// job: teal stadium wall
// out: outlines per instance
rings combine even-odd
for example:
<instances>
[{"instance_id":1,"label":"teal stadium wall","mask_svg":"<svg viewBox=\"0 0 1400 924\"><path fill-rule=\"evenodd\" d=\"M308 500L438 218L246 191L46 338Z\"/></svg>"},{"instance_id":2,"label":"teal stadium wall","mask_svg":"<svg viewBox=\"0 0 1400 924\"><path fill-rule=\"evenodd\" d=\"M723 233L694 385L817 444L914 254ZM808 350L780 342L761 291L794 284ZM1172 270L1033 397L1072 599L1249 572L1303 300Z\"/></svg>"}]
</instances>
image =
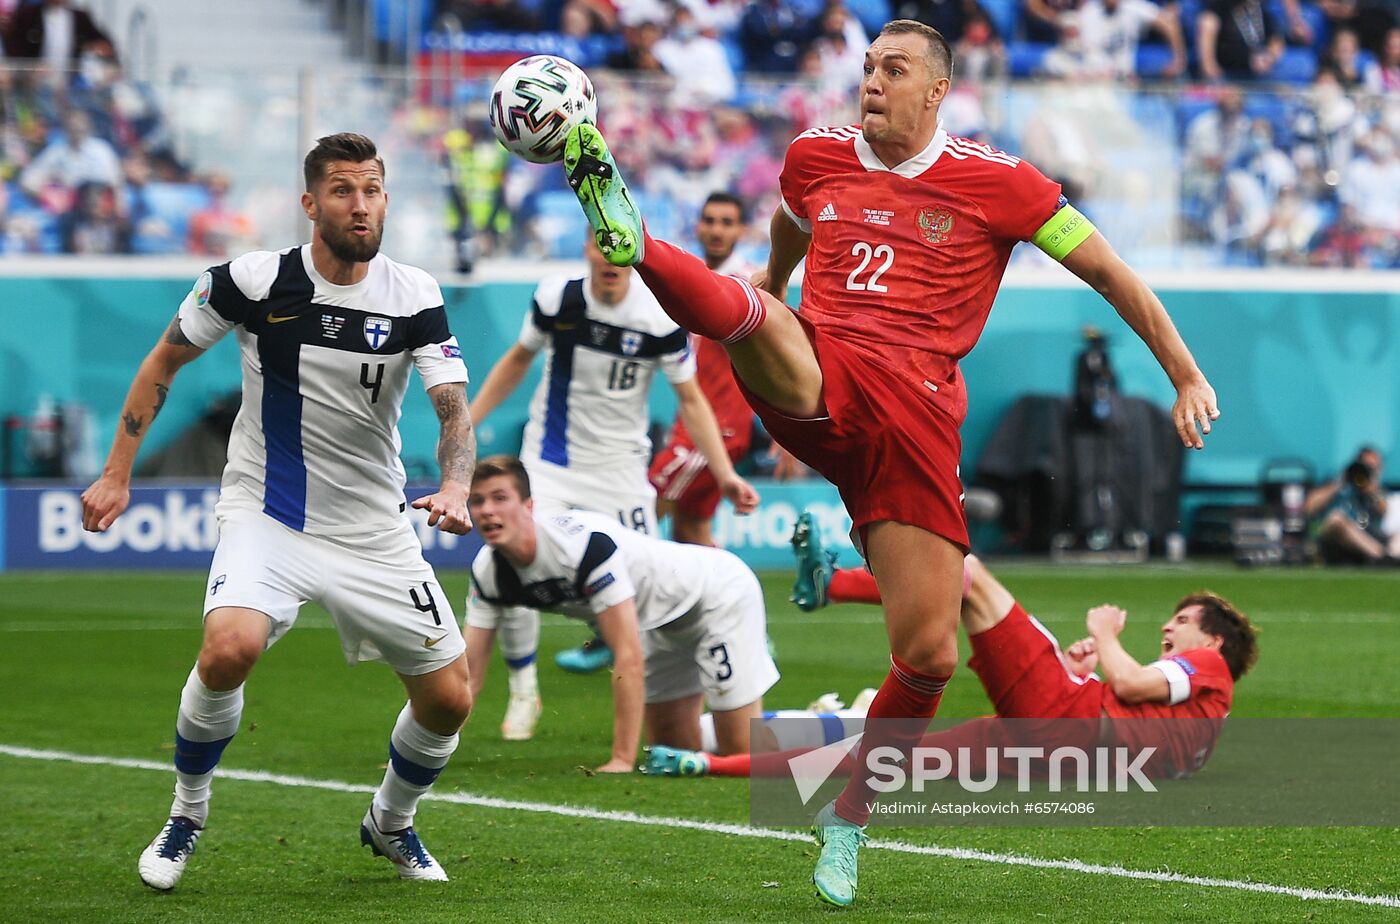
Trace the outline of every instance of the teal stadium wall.
<instances>
[{"instance_id":1,"label":"teal stadium wall","mask_svg":"<svg viewBox=\"0 0 1400 924\"><path fill-rule=\"evenodd\" d=\"M1169 280L1159 287L1164 301L1218 391L1224 415L1205 452L1189 455L1186 479L1189 484L1252 484L1267 458L1296 455L1312 461L1323 474L1337 468L1364 442L1376 443L1393 459L1400 458L1400 279L1393 274L1373 276L1364 286L1346 275L1306 274L1307 287L1276 276L1232 276L1230 285L1197 285ZM106 451L131 375L186 293L191 278L64 278L36 276L0 278L0 415L29 415L41 393L88 404L99 422L98 451ZM980 345L963 363L971 397L962 469L970 472L1003 412L1023 393L1066 393L1082 325L1093 323L1107 330L1122 391L1168 406L1174 393L1147 350L1096 295L1076 282L1049 278L1048 284L1004 286ZM481 382L495 360L514 341L534 287L528 282L444 287L449 316L476 384ZM152 434L153 446L171 438L198 417L211 399L238 386L236 346L229 337L211 355L184 369ZM487 421L481 432L483 452L515 450L531 390L540 373L538 361L527 383ZM401 426L406 459L431 466L437 430L435 416L420 390L412 389ZM653 394L653 417L664 424L675 411L669 389L660 384Z\"/></svg>"}]
</instances>

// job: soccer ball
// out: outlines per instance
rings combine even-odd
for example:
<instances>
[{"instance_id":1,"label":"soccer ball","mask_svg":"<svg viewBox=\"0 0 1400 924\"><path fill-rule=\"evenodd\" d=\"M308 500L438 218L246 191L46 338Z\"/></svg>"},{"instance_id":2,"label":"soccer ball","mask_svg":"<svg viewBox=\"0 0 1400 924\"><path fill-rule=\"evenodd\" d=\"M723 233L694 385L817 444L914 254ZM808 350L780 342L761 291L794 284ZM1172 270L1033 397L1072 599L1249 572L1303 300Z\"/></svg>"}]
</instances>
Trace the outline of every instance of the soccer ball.
<instances>
[{"instance_id":1,"label":"soccer ball","mask_svg":"<svg viewBox=\"0 0 1400 924\"><path fill-rule=\"evenodd\" d=\"M536 55L517 61L502 74L493 88L490 111L490 121L498 139L510 152L532 163L552 163L562 159L565 139L569 131L580 122L596 122L596 97L591 81L581 69L563 58L547 55Z\"/></svg>"}]
</instances>

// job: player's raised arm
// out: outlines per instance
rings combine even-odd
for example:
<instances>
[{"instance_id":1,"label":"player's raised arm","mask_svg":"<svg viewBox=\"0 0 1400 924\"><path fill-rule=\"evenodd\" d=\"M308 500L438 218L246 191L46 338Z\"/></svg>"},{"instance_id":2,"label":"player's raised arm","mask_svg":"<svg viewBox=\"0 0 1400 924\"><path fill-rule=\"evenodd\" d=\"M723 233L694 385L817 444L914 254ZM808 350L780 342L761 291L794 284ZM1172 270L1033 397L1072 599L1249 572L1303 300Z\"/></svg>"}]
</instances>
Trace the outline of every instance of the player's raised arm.
<instances>
[{"instance_id":1,"label":"player's raised arm","mask_svg":"<svg viewBox=\"0 0 1400 924\"><path fill-rule=\"evenodd\" d=\"M470 531L471 523L467 508L467 500L477 453L476 438L463 384L456 382L448 382L431 387L428 392L440 422L440 433L437 454L441 475L439 492L412 501L414 508L429 510L428 524L443 531L461 535Z\"/></svg>"},{"instance_id":2,"label":"player's raised arm","mask_svg":"<svg viewBox=\"0 0 1400 924\"><path fill-rule=\"evenodd\" d=\"M124 402L117 432L100 476L82 495L85 530L100 532L107 530L126 508L129 501L129 484L135 457L152 424L164 405L174 378L180 368L203 353L203 349L193 344L182 332L178 313L159 340L141 363Z\"/></svg>"},{"instance_id":3,"label":"player's raised arm","mask_svg":"<svg viewBox=\"0 0 1400 924\"><path fill-rule=\"evenodd\" d=\"M645 662L641 647L634 596L597 613L596 619L599 631L613 653L612 690L614 709L613 746L610 760L596 770L602 773L629 773L633 771L640 742L644 705Z\"/></svg>"},{"instance_id":4,"label":"player's raised arm","mask_svg":"<svg viewBox=\"0 0 1400 924\"><path fill-rule=\"evenodd\" d=\"M478 424L518 388L528 372L535 356L535 352L518 343L513 345L497 362L490 371L470 405L469 411L470 419Z\"/></svg>"},{"instance_id":5,"label":"player's raised arm","mask_svg":"<svg viewBox=\"0 0 1400 924\"><path fill-rule=\"evenodd\" d=\"M1062 262L1064 266L1099 292L1147 345L1177 390L1177 397L1172 410L1173 421L1184 446L1197 449L1203 448L1203 436L1211 431L1211 422L1220 416L1215 392L1199 368L1159 299L1140 277L1121 259L1104 238L1069 206L1047 222L1047 229L1054 223L1079 218L1090 230L1090 234L1062 256L1054 253L1055 244L1045 245L1039 233L1036 242ZM1052 229L1047 238L1059 233L1057 229ZM1071 231L1066 236L1072 241L1075 232Z\"/></svg>"}]
</instances>

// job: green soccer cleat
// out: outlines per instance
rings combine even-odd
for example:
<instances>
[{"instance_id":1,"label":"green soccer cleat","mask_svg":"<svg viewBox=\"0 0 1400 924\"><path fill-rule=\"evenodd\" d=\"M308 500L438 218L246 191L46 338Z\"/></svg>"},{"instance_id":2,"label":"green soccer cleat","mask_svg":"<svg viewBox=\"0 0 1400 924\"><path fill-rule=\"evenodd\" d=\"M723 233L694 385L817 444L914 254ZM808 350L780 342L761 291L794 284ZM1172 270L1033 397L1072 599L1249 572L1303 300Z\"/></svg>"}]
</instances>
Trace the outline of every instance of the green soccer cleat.
<instances>
[{"instance_id":1,"label":"green soccer cleat","mask_svg":"<svg viewBox=\"0 0 1400 924\"><path fill-rule=\"evenodd\" d=\"M791 542L796 560L797 574L790 598L802 611L808 612L824 607L828 604L828 589L834 570L836 554L824 551L812 515L804 511L798 518L792 535Z\"/></svg>"},{"instance_id":2,"label":"green soccer cleat","mask_svg":"<svg viewBox=\"0 0 1400 924\"><path fill-rule=\"evenodd\" d=\"M641 769L643 773L650 775L693 777L705 776L708 772L709 766L708 754L700 752L659 745L654 745L646 749L646 759Z\"/></svg>"},{"instance_id":3,"label":"green soccer cleat","mask_svg":"<svg viewBox=\"0 0 1400 924\"><path fill-rule=\"evenodd\" d=\"M832 801L818 812L812 829L821 850L813 876L819 899L839 907L849 907L854 901L857 888L857 862L859 849L867 840L864 827L857 826L837 816Z\"/></svg>"},{"instance_id":4,"label":"green soccer cleat","mask_svg":"<svg viewBox=\"0 0 1400 924\"><path fill-rule=\"evenodd\" d=\"M594 232L596 242L606 261L617 266L632 266L643 261L644 239L642 218L627 189L626 185L602 135L594 125L584 122L574 127L566 136L563 161L569 186L573 189Z\"/></svg>"}]
</instances>

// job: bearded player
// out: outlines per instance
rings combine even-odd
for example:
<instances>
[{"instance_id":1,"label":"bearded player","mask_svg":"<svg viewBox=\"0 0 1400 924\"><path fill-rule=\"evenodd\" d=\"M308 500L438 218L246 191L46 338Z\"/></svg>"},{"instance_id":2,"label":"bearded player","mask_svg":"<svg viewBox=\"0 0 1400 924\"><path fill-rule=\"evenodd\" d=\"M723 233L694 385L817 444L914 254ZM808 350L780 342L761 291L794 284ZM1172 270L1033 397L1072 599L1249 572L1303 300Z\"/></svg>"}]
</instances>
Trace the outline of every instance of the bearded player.
<instances>
[{"instance_id":1,"label":"bearded player","mask_svg":"<svg viewBox=\"0 0 1400 924\"><path fill-rule=\"evenodd\" d=\"M1183 444L1197 449L1219 413L1214 392L1156 297L1048 178L1013 155L949 135L939 127L939 108L949 92L953 56L941 33L919 22L899 20L887 24L865 53L859 125L808 130L791 144L780 179L782 203L772 218L768 268L750 283L713 273L678 247L649 237L599 130L586 122L572 129L565 145L564 168L609 262L636 267L665 310L684 328L724 343L747 397L776 441L839 488L883 597L892 666L870 708L869 717L931 719L955 664L962 563L969 546L959 478L960 426L968 406L958 363L980 336L1014 245L1028 239L1096 289L1147 344L1177 390L1172 416ZM821 899L844 907L855 900L858 853L874 793L858 775L814 821L821 852L813 878ZM920 734L883 732L862 737L860 761L872 747L893 746L907 753ZM788 279L805 256L806 272L800 315L785 308ZM911 727L921 723L880 723L882 729Z\"/></svg>"}]
</instances>

